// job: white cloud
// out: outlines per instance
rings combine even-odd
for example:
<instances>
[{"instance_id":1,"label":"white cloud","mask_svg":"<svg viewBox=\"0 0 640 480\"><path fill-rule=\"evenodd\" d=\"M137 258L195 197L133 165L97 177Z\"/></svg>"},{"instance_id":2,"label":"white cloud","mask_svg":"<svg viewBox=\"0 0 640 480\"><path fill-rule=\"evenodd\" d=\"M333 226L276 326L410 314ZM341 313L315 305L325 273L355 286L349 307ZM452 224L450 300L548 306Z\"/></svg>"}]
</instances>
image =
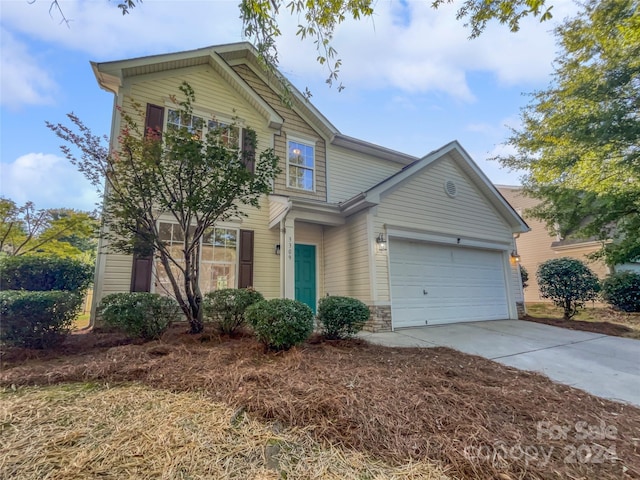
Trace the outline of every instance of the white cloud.
<instances>
[{"instance_id":1,"label":"white cloud","mask_svg":"<svg viewBox=\"0 0 640 480\"><path fill-rule=\"evenodd\" d=\"M376 5L373 19L348 20L338 27L334 41L339 56L343 61L339 81L367 89L395 88L412 94L436 91L445 93L464 102L473 101L477 95L470 87L467 75L471 72L491 72L501 84L510 85L543 81L548 77L555 50L551 21L540 24L537 19L525 19L519 32L512 35L506 26L492 22L480 38L468 41L469 29L455 18L456 6L447 4L436 10L422 0L399 2L395 0L381 0ZM156 0L145 0L128 15L122 16L115 2L71 0L60 2L64 14L70 21L70 29L59 23L60 15L55 11L49 16L49 0L39 0L33 4L23 1L3 2L3 24L12 30L77 51L88 52L96 61L112 60L153 53L169 52L243 40L237 0L219 1L191 1L171 2ZM282 8L279 20L283 35L278 42L282 71L297 85L305 85L323 78L328 72L316 63L317 52L311 40L301 42L295 34L299 20ZM558 18L578 8L569 0L555 0L554 9Z\"/></svg>"},{"instance_id":2,"label":"white cloud","mask_svg":"<svg viewBox=\"0 0 640 480\"><path fill-rule=\"evenodd\" d=\"M69 20L69 28L61 22L61 14L54 9L49 15L50 0L39 0L31 4L25 1L3 2L2 8L3 24L32 38L52 43L76 51L86 52L99 61L120 59L135 55L170 52L185 49L198 48L213 44L241 41L241 31L237 1L199 1L183 0L179 2L148 0L138 4L128 15L123 16L117 6L117 2L109 1L60 0L60 5L65 17Z\"/></svg>"},{"instance_id":3,"label":"white cloud","mask_svg":"<svg viewBox=\"0 0 640 480\"><path fill-rule=\"evenodd\" d=\"M492 22L478 39L468 40L469 29L456 19L456 6L446 4L435 11L427 1L411 0L405 5L396 1L377 2L374 18L357 21L348 20L338 27L333 44L343 62L340 79L347 85L357 84L359 88L376 89L391 87L415 94L432 91L443 92L462 101L473 101L477 94L471 88L467 75L472 72L489 72L502 85L538 84L548 79L556 49L554 36L551 31L555 22L543 22L530 18L523 20L519 33L511 33L506 26ZM283 65L299 72L308 72L305 81L328 72L315 65L316 54L312 44L303 45L282 40L279 44ZM555 0L554 9L557 21L578 8L568 0ZM283 30L289 39L294 37L296 21L280 15Z\"/></svg>"},{"instance_id":4,"label":"white cloud","mask_svg":"<svg viewBox=\"0 0 640 480\"><path fill-rule=\"evenodd\" d=\"M3 27L0 31L0 42L3 46L0 50L0 103L12 109L16 109L23 105L44 105L53 103L53 95L58 89L57 85L47 72L38 65L38 61L29 51L26 45L20 42Z\"/></svg>"},{"instance_id":5,"label":"white cloud","mask_svg":"<svg viewBox=\"0 0 640 480\"><path fill-rule=\"evenodd\" d=\"M84 177L65 159L52 154L34 153L28 153L9 163L0 163L0 174L2 195L11 199L20 204L32 200L38 208L45 208L66 207L84 210L94 210L99 197L95 190Z\"/></svg>"}]
</instances>

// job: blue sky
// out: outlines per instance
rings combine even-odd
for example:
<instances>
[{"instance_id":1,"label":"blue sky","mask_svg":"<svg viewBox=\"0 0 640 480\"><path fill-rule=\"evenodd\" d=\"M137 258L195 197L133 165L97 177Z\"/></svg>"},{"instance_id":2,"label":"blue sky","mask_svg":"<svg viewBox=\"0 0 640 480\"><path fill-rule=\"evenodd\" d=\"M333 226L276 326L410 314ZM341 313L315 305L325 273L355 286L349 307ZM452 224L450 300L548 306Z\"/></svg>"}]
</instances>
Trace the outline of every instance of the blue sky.
<instances>
[{"instance_id":1,"label":"blue sky","mask_svg":"<svg viewBox=\"0 0 640 480\"><path fill-rule=\"evenodd\" d=\"M526 21L516 35L495 23L477 40L467 40L468 32L455 18L455 4L436 11L429 7L429 1L379 0L373 20L346 22L337 29L334 44L343 63L339 80L347 87L341 92L324 84L327 72L315 63L316 53L311 42L302 43L295 35L297 18L281 15L284 36L278 43L281 70L299 90L308 87L313 95L311 101L342 133L420 157L454 139L458 139L492 181L501 184L518 184L519 173L502 170L497 163L485 159L505 150L500 145L508 135L508 126L517 127L519 109L529 101L523 93L548 86L556 47L551 30L555 22ZM38 0L31 5L25 0L0 0L0 145L0 194L21 203L31 199L40 208L65 207L93 210L98 194L60 153L58 140L45 126L44 121L64 122L66 113L73 111L97 134L109 134L113 96L98 87L89 63L177 51L243 40L236 1L147 0L124 18L113 0L59 1L65 14L71 20L70 28L60 23L60 15L55 10L49 15L50 0ZM576 9L570 1L554 1L555 18L559 20Z\"/></svg>"}]
</instances>

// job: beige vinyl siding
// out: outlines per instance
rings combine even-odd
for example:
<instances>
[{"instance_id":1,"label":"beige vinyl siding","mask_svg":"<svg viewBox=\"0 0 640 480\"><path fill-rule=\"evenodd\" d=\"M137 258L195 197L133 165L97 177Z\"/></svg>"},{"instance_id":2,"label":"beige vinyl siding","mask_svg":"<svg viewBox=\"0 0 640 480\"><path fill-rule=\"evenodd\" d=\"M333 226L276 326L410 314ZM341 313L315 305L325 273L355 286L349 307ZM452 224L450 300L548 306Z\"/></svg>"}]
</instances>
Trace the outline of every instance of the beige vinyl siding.
<instances>
[{"instance_id":1,"label":"beige vinyl siding","mask_svg":"<svg viewBox=\"0 0 640 480\"><path fill-rule=\"evenodd\" d=\"M274 135L274 144L275 152L281 160L282 173L276 179L274 193L323 201L327 201L326 174L326 148L324 139L301 117L292 109L283 105L278 94L261 80L247 65L238 65L233 67L237 74L241 76L253 90L277 112L284 120L281 135ZM315 148L315 192L310 192L298 189L287 188L286 164L287 154L287 133L290 135L316 139Z\"/></svg>"},{"instance_id":2,"label":"beige vinyl siding","mask_svg":"<svg viewBox=\"0 0 640 480\"><path fill-rule=\"evenodd\" d=\"M183 96L179 89L180 85L185 81L194 89L195 94L194 113L204 113L230 120L238 119L239 126L254 128L258 136L258 152L272 147L271 133L266 126L266 120L252 107L243 99L208 65L204 65L179 70L146 75L139 77L127 78L123 92L125 96L124 108L131 111L132 101L139 103L143 109L147 103L163 106L172 106L170 98L173 94L179 101L183 101Z\"/></svg>"},{"instance_id":3,"label":"beige vinyl siding","mask_svg":"<svg viewBox=\"0 0 640 480\"><path fill-rule=\"evenodd\" d=\"M266 126L266 121L245 100L241 99L211 67L204 65L168 72L156 73L138 77L126 78L123 90L125 97L123 104L126 110L133 113L133 100L141 106L143 116L146 103L166 106L171 94L181 99L178 87L186 80L193 88L196 96L195 109L232 119L238 116L242 126L254 128L258 136L258 151L272 147L272 133ZM269 203L265 196L261 201L262 209L250 208L244 210L248 215L236 228L254 230L254 287L269 299L280 296L279 277L279 257L275 255L274 246L280 241L277 229L272 231L268 229L269 217ZM132 256L109 253L104 256L104 272L101 284L101 292L97 292L98 299L109 293L118 292L128 292L130 288L132 261ZM139 124L144 126L144 119L140 118Z\"/></svg>"},{"instance_id":4,"label":"beige vinyl siding","mask_svg":"<svg viewBox=\"0 0 640 480\"><path fill-rule=\"evenodd\" d=\"M372 187L400 170L402 166L396 163L380 159L346 149L342 147L330 146L327 153L328 170L328 201L334 203L344 201Z\"/></svg>"},{"instance_id":5,"label":"beige vinyl siding","mask_svg":"<svg viewBox=\"0 0 640 480\"><path fill-rule=\"evenodd\" d=\"M528 287L524 289L524 300L528 303L545 302L549 300L540 298L539 288L536 277L536 273L539 265L550 259L565 257L575 258L585 262L601 279L610 272L603 262L594 262L587 259L587 255L599 249L597 245L591 245L583 246L579 245L555 249L552 249L551 244L559 239L549 233L545 223L528 215L527 210L538 204L539 200L522 195L520 187L506 187L502 186L497 189L525 220L532 230L522 234L516 240L518 251L521 258L521 265L525 267L529 275Z\"/></svg>"},{"instance_id":6,"label":"beige vinyl siding","mask_svg":"<svg viewBox=\"0 0 640 480\"><path fill-rule=\"evenodd\" d=\"M316 271L318 300L325 294L324 279L324 267L323 228L321 225L313 224L302 222L295 222L295 243L300 244L316 245L316 261L317 273Z\"/></svg>"},{"instance_id":7,"label":"beige vinyl siding","mask_svg":"<svg viewBox=\"0 0 640 480\"><path fill-rule=\"evenodd\" d=\"M392 191L383 195L374 218L374 230L376 234L383 231L386 226L400 227L423 230L427 232L505 243L512 243L512 233L508 225L489 202L456 166L451 159L445 156L400 184ZM377 253L375 258L376 274L377 301L385 302L390 300L389 287L388 254ZM445 193L444 184L448 179L456 183L457 195L453 199Z\"/></svg>"},{"instance_id":8,"label":"beige vinyl siding","mask_svg":"<svg viewBox=\"0 0 640 480\"><path fill-rule=\"evenodd\" d=\"M421 172L408 179L382 198L378 210L378 218L385 223L401 227L414 228L418 225L425 229L453 235L472 237L478 239L497 240L511 242L512 235L511 230L505 220L498 214L490 203L455 165L448 157L438 160ZM448 179L456 183L457 195L453 199L445 193L444 184Z\"/></svg>"},{"instance_id":9,"label":"beige vinyl siding","mask_svg":"<svg viewBox=\"0 0 640 480\"><path fill-rule=\"evenodd\" d=\"M511 283L514 300L517 302L524 302L524 296L522 286L520 273L518 265L515 261L511 261L510 276Z\"/></svg>"},{"instance_id":10,"label":"beige vinyl siding","mask_svg":"<svg viewBox=\"0 0 640 480\"><path fill-rule=\"evenodd\" d=\"M280 257L275 254L275 245L279 243L279 232L277 228L270 230L268 228L269 214L268 201L263 197L260 209L252 208L243 209L249 215L243 219L239 229L254 230L254 258L253 287L261 293L268 299L280 297Z\"/></svg>"},{"instance_id":11,"label":"beige vinyl siding","mask_svg":"<svg viewBox=\"0 0 640 480\"><path fill-rule=\"evenodd\" d=\"M97 297L98 301L105 296L112 293L129 292L131 284L132 262L132 256L128 255L113 253L104 253L104 260L105 264L104 269L104 274L102 278L102 290Z\"/></svg>"},{"instance_id":12,"label":"beige vinyl siding","mask_svg":"<svg viewBox=\"0 0 640 480\"><path fill-rule=\"evenodd\" d=\"M325 291L331 295L337 295L352 296L368 303L372 300L369 263L369 243L367 233L366 211L348 218L346 224L342 226L325 228L324 237L325 254L324 259L325 283Z\"/></svg>"}]
</instances>

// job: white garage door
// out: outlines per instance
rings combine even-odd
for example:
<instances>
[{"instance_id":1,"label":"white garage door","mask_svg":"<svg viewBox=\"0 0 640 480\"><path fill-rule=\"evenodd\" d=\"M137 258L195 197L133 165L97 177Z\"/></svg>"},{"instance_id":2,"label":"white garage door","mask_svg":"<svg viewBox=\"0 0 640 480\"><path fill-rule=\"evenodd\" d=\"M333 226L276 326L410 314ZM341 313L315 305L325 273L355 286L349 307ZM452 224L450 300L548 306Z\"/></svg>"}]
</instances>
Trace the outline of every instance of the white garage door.
<instances>
[{"instance_id":1,"label":"white garage door","mask_svg":"<svg viewBox=\"0 0 640 480\"><path fill-rule=\"evenodd\" d=\"M390 245L390 272L393 327L405 327L452 323L457 322L502 319L509 318L502 253L497 251L475 249L463 247L438 245L404 240L391 240Z\"/></svg>"}]
</instances>

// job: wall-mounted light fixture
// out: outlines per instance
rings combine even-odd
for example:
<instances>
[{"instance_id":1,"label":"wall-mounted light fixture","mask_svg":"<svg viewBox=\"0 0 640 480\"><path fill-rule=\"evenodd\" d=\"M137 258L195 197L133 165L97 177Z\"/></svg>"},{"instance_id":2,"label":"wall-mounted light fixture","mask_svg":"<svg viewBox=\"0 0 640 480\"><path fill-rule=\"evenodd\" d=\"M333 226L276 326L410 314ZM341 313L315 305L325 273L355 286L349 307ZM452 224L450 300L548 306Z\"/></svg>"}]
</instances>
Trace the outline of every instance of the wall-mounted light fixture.
<instances>
[{"instance_id":1,"label":"wall-mounted light fixture","mask_svg":"<svg viewBox=\"0 0 640 480\"><path fill-rule=\"evenodd\" d=\"M376 241L376 242L378 249L378 251L381 252L387 251L387 242L385 238L383 233L381 233L377 236Z\"/></svg>"},{"instance_id":2,"label":"wall-mounted light fixture","mask_svg":"<svg viewBox=\"0 0 640 480\"><path fill-rule=\"evenodd\" d=\"M516 249L511 252L511 259L515 262L520 262L521 258Z\"/></svg>"},{"instance_id":3,"label":"wall-mounted light fixture","mask_svg":"<svg viewBox=\"0 0 640 480\"><path fill-rule=\"evenodd\" d=\"M275 255L280 255L281 249L281 248L280 244L276 244L275 247Z\"/></svg>"}]
</instances>

